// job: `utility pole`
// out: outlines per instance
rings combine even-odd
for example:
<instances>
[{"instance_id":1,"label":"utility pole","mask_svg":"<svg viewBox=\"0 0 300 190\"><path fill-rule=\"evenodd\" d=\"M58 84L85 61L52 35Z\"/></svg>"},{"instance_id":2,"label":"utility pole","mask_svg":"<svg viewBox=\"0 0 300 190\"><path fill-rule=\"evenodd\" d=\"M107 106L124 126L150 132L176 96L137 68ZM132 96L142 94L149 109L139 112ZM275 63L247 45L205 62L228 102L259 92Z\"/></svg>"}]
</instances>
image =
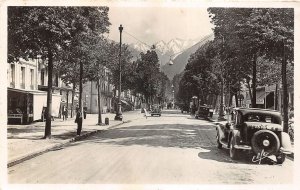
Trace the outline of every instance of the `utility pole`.
<instances>
[{"instance_id":1,"label":"utility pole","mask_svg":"<svg viewBox=\"0 0 300 190\"><path fill-rule=\"evenodd\" d=\"M115 118L115 120L118 120L122 121L123 117L122 115L121 104L121 54L122 38L122 32L123 28L121 24L119 28L120 34L120 45L119 60L119 81L118 96L118 106Z\"/></svg>"},{"instance_id":2,"label":"utility pole","mask_svg":"<svg viewBox=\"0 0 300 190\"><path fill-rule=\"evenodd\" d=\"M225 67L224 62L224 58L220 58L222 59L221 62L221 79L222 77L221 82L221 97L220 104L219 115L218 120L225 120L224 115L224 104L223 100L224 96L224 68L222 67ZM222 48L224 52L224 38L222 35Z\"/></svg>"}]
</instances>

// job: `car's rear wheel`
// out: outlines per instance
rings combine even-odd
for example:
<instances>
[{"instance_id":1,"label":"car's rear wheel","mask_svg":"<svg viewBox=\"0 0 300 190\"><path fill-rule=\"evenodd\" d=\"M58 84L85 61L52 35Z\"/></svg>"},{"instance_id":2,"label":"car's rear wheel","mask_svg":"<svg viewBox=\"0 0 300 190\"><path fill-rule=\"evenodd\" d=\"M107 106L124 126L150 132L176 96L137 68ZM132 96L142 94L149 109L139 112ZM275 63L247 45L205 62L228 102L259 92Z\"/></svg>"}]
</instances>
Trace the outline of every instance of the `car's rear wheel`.
<instances>
[{"instance_id":1,"label":"car's rear wheel","mask_svg":"<svg viewBox=\"0 0 300 190\"><path fill-rule=\"evenodd\" d=\"M276 158L277 164L281 164L285 161L286 155L282 153L276 156Z\"/></svg>"},{"instance_id":2,"label":"car's rear wheel","mask_svg":"<svg viewBox=\"0 0 300 190\"><path fill-rule=\"evenodd\" d=\"M230 141L230 152L229 150L230 154L230 158L234 160L238 159L238 151L235 147L234 149L235 141L234 137L232 137Z\"/></svg>"},{"instance_id":3,"label":"car's rear wheel","mask_svg":"<svg viewBox=\"0 0 300 190\"><path fill-rule=\"evenodd\" d=\"M280 147L280 141L277 135L273 132L269 130L260 130L256 132L255 132L251 140L251 142L252 148L255 154L260 154L264 153L264 155L269 156L277 153Z\"/></svg>"}]
</instances>

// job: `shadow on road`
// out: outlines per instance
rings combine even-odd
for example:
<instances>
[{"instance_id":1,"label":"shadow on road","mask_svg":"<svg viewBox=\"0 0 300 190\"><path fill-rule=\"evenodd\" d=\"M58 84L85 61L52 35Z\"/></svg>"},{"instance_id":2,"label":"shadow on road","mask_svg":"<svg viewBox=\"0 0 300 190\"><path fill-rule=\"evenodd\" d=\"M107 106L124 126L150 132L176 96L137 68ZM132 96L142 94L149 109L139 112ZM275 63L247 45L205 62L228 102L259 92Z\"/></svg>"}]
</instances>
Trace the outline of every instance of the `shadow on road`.
<instances>
[{"instance_id":1,"label":"shadow on road","mask_svg":"<svg viewBox=\"0 0 300 190\"><path fill-rule=\"evenodd\" d=\"M253 156L254 155L246 151L241 151L239 155L239 158L235 160L232 160L229 155L229 150L227 149L219 149L216 147L209 147L205 149L207 149L210 151L200 152L199 151L198 157L204 159L213 160L221 162L233 163L244 164L248 164L259 165L257 164L264 165L272 165L276 164L273 160L269 158L265 158L261 160L261 163L257 162L259 161L253 162L252 160Z\"/></svg>"},{"instance_id":2,"label":"shadow on road","mask_svg":"<svg viewBox=\"0 0 300 190\"><path fill-rule=\"evenodd\" d=\"M232 160L229 156L228 150L224 149L218 149L216 144L215 135L215 127L212 125L200 125L168 124L163 125L141 125L111 129L78 142L72 144L71 146L75 146L82 143L94 143L115 145L122 146L129 146L138 145L150 147L179 148L192 148L202 150L198 155L199 158L213 160L220 162L232 163L247 164L259 164L251 162L252 156L243 152L241 152L239 160ZM272 159L266 159L261 162L261 164L273 164Z\"/></svg>"},{"instance_id":3,"label":"shadow on road","mask_svg":"<svg viewBox=\"0 0 300 190\"><path fill-rule=\"evenodd\" d=\"M94 135L89 138L84 140L85 143L93 143L110 144L127 146L134 145L140 145L152 147L163 147L186 148L199 148L204 147L215 146L215 142L212 141L212 137L214 140L215 133L215 129L213 126L201 125L194 126L196 125L171 124L166 124L162 125L147 125L135 126L119 128L111 129L102 133L99 135Z\"/></svg>"}]
</instances>

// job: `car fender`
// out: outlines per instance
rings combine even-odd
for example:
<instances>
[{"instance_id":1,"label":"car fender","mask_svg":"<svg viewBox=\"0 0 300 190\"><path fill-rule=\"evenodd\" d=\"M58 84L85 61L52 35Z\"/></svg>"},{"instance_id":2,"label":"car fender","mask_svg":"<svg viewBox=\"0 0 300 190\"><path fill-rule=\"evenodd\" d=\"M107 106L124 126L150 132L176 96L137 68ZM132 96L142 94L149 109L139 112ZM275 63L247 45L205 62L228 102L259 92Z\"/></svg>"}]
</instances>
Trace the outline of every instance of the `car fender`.
<instances>
[{"instance_id":1,"label":"car fender","mask_svg":"<svg viewBox=\"0 0 300 190\"><path fill-rule=\"evenodd\" d=\"M281 132L281 147L287 150L291 150L292 149L290 137L288 134L289 133L283 132Z\"/></svg>"}]
</instances>

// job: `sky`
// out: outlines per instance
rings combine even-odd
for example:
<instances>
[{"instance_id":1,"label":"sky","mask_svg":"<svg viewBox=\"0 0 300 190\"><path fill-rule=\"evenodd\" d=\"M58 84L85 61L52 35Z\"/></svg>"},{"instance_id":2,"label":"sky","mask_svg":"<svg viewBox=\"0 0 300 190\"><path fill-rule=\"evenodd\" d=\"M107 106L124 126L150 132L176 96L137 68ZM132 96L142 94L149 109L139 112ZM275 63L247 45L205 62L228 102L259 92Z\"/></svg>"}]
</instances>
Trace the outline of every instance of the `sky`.
<instances>
[{"instance_id":1,"label":"sky","mask_svg":"<svg viewBox=\"0 0 300 190\"><path fill-rule=\"evenodd\" d=\"M191 7L122 7L110 6L109 15L109 19L111 23L110 29L109 38L118 42L120 37L119 29L120 23L124 27L122 35L122 42L130 44L138 41L129 35L131 35L143 42L149 45L151 45L161 40L167 42L175 38L186 39L193 39L191 40L199 39L204 36L213 33L212 29L213 25L210 23L210 19L206 8L200 7L195 8Z\"/></svg>"}]
</instances>

